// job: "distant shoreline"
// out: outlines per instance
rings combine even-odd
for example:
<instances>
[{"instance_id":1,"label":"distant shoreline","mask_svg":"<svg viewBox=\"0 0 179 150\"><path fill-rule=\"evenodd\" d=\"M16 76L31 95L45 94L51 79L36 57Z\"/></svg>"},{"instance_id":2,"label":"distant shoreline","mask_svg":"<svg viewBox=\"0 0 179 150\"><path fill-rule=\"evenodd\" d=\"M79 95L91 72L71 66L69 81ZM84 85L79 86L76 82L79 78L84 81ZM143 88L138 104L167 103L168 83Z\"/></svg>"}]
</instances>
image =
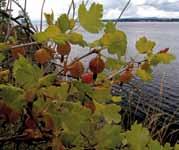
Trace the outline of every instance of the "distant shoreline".
<instances>
[{"instance_id":1,"label":"distant shoreline","mask_svg":"<svg viewBox=\"0 0 179 150\"><path fill-rule=\"evenodd\" d=\"M179 18L122 18L120 19L104 19L101 21L106 22L110 22L108 21L117 22L179 22Z\"/></svg>"}]
</instances>

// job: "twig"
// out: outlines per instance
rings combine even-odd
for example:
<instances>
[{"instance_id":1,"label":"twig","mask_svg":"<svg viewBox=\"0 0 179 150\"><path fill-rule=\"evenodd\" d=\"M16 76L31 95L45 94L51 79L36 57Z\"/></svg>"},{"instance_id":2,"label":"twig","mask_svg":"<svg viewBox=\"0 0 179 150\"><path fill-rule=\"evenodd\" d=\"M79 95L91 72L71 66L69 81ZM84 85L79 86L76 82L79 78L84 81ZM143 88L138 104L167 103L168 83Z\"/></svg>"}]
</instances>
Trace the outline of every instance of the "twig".
<instances>
[{"instance_id":1,"label":"twig","mask_svg":"<svg viewBox=\"0 0 179 150\"><path fill-rule=\"evenodd\" d=\"M11 47L11 49L22 47L25 47L33 45L38 45L40 43L36 42L31 42L29 43L28 43L17 45Z\"/></svg>"},{"instance_id":2,"label":"twig","mask_svg":"<svg viewBox=\"0 0 179 150\"><path fill-rule=\"evenodd\" d=\"M125 11L129 5L131 1L132 0L129 0L126 4L124 8L122 10L118 18L116 19L119 20L120 19ZM115 25L117 25L118 22L116 21Z\"/></svg>"},{"instance_id":3,"label":"twig","mask_svg":"<svg viewBox=\"0 0 179 150\"><path fill-rule=\"evenodd\" d=\"M45 1L47 0L43 0L42 6L41 9L41 14L40 27L40 33L42 31L43 21L43 12L45 4Z\"/></svg>"}]
</instances>

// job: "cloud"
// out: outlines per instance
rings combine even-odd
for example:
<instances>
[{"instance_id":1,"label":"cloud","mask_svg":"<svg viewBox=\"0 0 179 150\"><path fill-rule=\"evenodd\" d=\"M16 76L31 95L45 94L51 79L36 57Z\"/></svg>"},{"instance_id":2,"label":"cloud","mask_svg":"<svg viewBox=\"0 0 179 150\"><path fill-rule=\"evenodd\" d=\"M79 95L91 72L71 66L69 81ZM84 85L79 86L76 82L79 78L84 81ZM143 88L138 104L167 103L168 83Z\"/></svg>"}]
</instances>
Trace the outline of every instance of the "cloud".
<instances>
[{"instance_id":1,"label":"cloud","mask_svg":"<svg viewBox=\"0 0 179 150\"><path fill-rule=\"evenodd\" d=\"M132 0L130 5L126 11L124 13L122 17L176 17L174 18L179 17L179 0ZM95 2L103 4L104 8L104 18L109 19L113 18L117 18L120 15L121 11L124 7L128 0L89 0L90 3ZM47 12L51 12L52 8L56 17L62 13L67 12L71 0L46 0L44 11ZM32 19L36 20L40 19L40 13L41 7L43 0L27 0L27 10L29 14ZM76 6L78 6L82 1L83 0L75 0ZM19 9L16 7L14 7L16 11L15 15L16 14L17 14ZM19 0L22 5L24 1L25 0Z\"/></svg>"}]
</instances>

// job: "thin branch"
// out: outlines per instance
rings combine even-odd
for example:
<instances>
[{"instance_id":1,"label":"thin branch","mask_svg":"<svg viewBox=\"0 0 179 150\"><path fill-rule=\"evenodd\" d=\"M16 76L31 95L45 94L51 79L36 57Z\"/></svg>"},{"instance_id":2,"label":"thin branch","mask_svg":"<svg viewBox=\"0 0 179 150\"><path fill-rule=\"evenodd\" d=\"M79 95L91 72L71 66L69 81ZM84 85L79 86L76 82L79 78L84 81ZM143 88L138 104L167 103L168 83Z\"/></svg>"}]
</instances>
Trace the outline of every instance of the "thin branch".
<instances>
[{"instance_id":1,"label":"thin branch","mask_svg":"<svg viewBox=\"0 0 179 150\"><path fill-rule=\"evenodd\" d=\"M125 11L128 7L131 1L132 0L129 0L126 4L124 8L122 10L118 18L116 19L119 20L120 19ZM116 20L115 26L118 22Z\"/></svg>"},{"instance_id":2,"label":"thin branch","mask_svg":"<svg viewBox=\"0 0 179 150\"><path fill-rule=\"evenodd\" d=\"M37 32L36 28L34 27L30 19L27 14L27 13L17 1L13 0L12 0L21 10L23 12L24 18L27 24L29 24L34 31L35 32Z\"/></svg>"},{"instance_id":3,"label":"thin branch","mask_svg":"<svg viewBox=\"0 0 179 150\"><path fill-rule=\"evenodd\" d=\"M43 21L43 13L46 0L43 0L42 6L41 9L41 14L40 27L40 33L42 31Z\"/></svg>"},{"instance_id":4,"label":"thin branch","mask_svg":"<svg viewBox=\"0 0 179 150\"><path fill-rule=\"evenodd\" d=\"M4 11L0 10L0 14L5 15L3 16L7 18L11 17L9 18L21 27L26 31L29 33L34 34L34 30L33 32L31 29L24 26L15 18L11 16L8 15L10 14L8 14Z\"/></svg>"}]
</instances>

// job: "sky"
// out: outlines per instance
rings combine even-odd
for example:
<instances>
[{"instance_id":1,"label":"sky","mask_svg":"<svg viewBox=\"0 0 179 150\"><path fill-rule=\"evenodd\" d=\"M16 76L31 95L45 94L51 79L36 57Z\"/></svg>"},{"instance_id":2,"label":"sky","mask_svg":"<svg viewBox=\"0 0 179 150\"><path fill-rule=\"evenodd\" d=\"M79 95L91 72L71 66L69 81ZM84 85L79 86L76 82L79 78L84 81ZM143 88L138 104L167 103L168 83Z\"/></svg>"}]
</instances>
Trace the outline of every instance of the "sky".
<instances>
[{"instance_id":1,"label":"sky","mask_svg":"<svg viewBox=\"0 0 179 150\"><path fill-rule=\"evenodd\" d=\"M129 6L125 12L122 17L124 18L127 17L148 17L175 18L179 18L179 0L131 0L131 2ZM128 0L88 0L90 1L90 3L94 2L103 4L104 8L104 14L103 18L106 19L111 19L118 18L123 7L124 7ZM69 3L70 5L71 0L46 0L44 11L45 12L49 13L53 10L56 17L58 17L60 14L68 11ZM29 15L32 19L33 20L39 20L40 18L40 11L42 3L43 0L27 0L27 10ZM83 0L81 0L74 0L77 7L82 1ZM14 7L16 13L14 14L17 14L18 10L14 4L13 8ZM19 0L19 1L22 5L24 0Z\"/></svg>"}]
</instances>

